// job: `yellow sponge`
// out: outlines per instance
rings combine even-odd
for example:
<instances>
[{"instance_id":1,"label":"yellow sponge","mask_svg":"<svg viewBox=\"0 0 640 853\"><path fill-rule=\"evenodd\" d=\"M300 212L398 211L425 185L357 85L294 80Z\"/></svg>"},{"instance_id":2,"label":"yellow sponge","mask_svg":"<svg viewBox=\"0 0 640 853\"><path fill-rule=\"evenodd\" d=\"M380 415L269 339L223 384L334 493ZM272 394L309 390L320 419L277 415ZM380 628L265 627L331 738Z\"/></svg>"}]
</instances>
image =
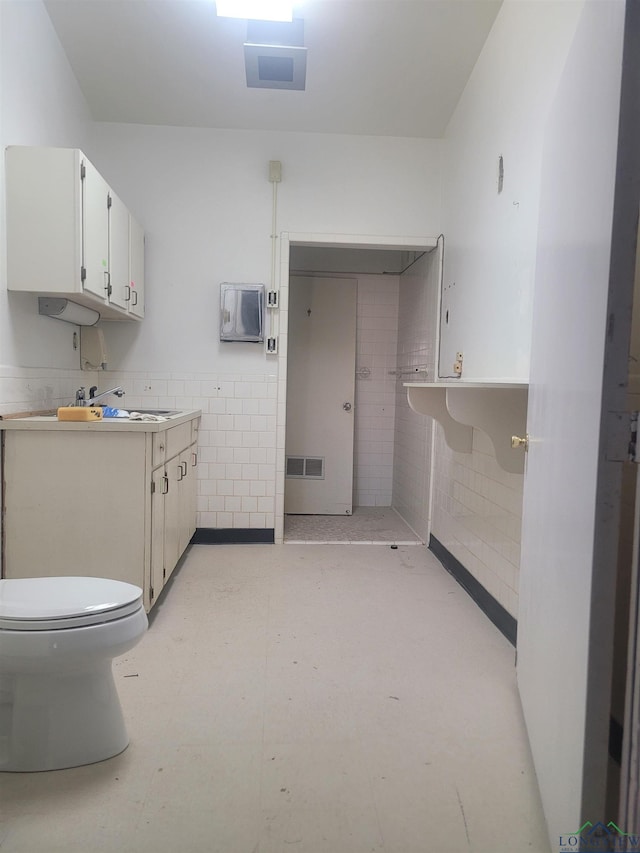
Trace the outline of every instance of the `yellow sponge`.
<instances>
[{"instance_id":1,"label":"yellow sponge","mask_svg":"<svg viewBox=\"0 0 640 853\"><path fill-rule=\"evenodd\" d=\"M77 406L75 407L70 406L57 408L57 417L59 421L94 421L103 419L103 409L100 407L83 407Z\"/></svg>"}]
</instances>

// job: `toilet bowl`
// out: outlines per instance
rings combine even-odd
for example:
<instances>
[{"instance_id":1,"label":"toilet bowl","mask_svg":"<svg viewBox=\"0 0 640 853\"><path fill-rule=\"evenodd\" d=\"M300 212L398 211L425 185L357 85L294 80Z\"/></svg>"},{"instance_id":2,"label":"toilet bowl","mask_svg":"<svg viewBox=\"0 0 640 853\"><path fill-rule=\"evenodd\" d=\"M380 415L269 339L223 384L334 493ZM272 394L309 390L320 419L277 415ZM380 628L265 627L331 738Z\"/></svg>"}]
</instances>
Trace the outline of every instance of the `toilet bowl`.
<instances>
[{"instance_id":1,"label":"toilet bowl","mask_svg":"<svg viewBox=\"0 0 640 853\"><path fill-rule=\"evenodd\" d=\"M112 659L130 650L143 636L148 624L140 587L118 581L87 577L0 579L0 771L38 771L59 769L97 762L122 752L129 743L112 671Z\"/></svg>"}]
</instances>

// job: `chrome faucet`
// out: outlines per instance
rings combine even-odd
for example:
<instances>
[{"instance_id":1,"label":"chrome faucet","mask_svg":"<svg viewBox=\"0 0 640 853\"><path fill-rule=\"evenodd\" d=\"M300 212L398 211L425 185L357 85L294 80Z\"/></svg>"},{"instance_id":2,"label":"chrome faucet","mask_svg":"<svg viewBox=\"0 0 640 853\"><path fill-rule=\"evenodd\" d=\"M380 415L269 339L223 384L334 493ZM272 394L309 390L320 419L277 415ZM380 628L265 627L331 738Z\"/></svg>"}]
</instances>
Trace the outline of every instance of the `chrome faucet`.
<instances>
[{"instance_id":1,"label":"chrome faucet","mask_svg":"<svg viewBox=\"0 0 640 853\"><path fill-rule=\"evenodd\" d=\"M96 394L97 390L97 386L91 386L88 399L85 398L85 391L84 387L79 388L75 393L76 406L90 406L95 405L96 402L112 394L118 397L122 397L125 393L121 386L110 389L100 394Z\"/></svg>"}]
</instances>

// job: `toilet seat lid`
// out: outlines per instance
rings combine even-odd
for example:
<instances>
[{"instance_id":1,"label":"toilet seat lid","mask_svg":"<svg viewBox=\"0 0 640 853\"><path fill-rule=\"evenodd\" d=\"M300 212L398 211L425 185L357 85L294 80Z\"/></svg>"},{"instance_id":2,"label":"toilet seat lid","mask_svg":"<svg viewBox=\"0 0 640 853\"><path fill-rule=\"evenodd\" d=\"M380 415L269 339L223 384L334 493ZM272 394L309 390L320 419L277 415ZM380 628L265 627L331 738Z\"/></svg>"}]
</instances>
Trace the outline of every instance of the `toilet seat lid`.
<instances>
[{"instance_id":1,"label":"toilet seat lid","mask_svg":"<svg viewBox=\"0 0 640 853\"><path fill-rule=\"evenodd\" d=\"M108 579L88 577L60 577L44 578L5 579L0 580L0 627L15 630L42 630L45 622L48 629L80 626L118 619L142 606L142 591L140 587L124 582Z\"/></svg>"}]
</instances>

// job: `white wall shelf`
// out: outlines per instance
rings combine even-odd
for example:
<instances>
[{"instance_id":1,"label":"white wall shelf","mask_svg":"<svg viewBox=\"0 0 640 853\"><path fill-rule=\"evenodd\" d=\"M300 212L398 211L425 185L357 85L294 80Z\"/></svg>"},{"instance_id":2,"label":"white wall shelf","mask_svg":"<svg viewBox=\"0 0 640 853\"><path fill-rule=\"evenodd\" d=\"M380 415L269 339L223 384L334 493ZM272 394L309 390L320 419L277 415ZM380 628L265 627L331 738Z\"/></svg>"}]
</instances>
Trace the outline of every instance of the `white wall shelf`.
<instances>
[{"instance_id":1,"label":"white wall shelf","mask_svg":"<svg viewBox=\"0 0 640 853\"><path fill-rule=\"evenodd\" d=\"M512 449L511 440L512 435L524 436L526 429L528 387L527 383L443 381L435 383L403 383L407 389L409 406L415 411L434 418L442 425L447 445L455 451L469 453L472 447L472 429L477 427L487 434L492 442L498 463L506 472L523 474L525 453L522 448Z\"/></svg>"}]
</instances>

